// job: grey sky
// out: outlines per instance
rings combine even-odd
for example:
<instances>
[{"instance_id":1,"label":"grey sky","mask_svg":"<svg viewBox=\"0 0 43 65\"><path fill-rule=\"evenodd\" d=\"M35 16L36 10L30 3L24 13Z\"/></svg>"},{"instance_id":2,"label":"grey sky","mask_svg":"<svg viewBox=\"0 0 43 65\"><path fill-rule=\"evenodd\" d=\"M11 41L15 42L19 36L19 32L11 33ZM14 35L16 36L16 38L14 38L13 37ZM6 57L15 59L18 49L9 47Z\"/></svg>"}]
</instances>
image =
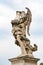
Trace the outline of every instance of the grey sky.
<instances>
[{"instance_id":1,"label":"grey sky","mask_svg":"<svg viewBox=\"0 0 43 65\"><path fill-rule=\"evenodd\" d=\"M26 5L28 7L29 7L32 13L32 22L30 28L30 32L31 36L29 37L28 37L28 34L27 36L28 38L30 38L32 46L35 42L38 46L38 51L34 53L35 58L36 57L39 57L41 60L38 62L43 62L43 0L0 0L0 65L10 65L10 62L7 60L10 58L18 56L21 52L20 49L20 47L16 46L14 43L14 38L11 32L12 27L11 26L11 20L15 18L16 12L16 10L25 10Z\"/></svg>"}]
</instances>

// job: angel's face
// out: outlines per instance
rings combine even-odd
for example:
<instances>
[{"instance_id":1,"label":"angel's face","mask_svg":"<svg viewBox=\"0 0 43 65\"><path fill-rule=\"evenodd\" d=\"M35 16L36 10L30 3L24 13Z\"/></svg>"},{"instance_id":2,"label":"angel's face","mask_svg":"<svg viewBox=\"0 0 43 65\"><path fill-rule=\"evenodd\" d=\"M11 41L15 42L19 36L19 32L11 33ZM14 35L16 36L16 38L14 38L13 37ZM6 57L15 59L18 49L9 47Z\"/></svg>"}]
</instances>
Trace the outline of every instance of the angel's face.
<instances>
[{"instance_id":1,"label":"angel's face","mask_svg":"<svg viewBox=\"0 0 43 65\"><path fill-rule=\"evenodd\" d=\"M18 12L15 14L18 16L20 16L20 13Z\"/></svg>"},{"instance_id":2,"label":"angel's face","mask_svg":"<svg viewBox=\"0 0 43 65\"><path fill-rule=\"evenodd\" d=\"M22 10L21 17L24 17L25 16L25 12L23 11Z\"/></svg>"}]
</instances>

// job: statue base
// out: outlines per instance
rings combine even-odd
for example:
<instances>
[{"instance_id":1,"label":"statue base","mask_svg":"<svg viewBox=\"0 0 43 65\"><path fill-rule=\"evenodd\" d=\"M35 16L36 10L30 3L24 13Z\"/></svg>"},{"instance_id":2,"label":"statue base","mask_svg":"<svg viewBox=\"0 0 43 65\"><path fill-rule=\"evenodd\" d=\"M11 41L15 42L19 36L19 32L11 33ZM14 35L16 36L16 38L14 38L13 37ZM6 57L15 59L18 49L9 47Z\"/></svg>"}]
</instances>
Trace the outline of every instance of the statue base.
<instances>
[{"instance_id":1,"label":"statue base","mask_svg":"<svg viewBox=\"0 0 43 65\"><path fill-rule=\"evenodd\" d=\"M37 62L40 60L37 58L32 58L27 55L25 56L18 57L16 58L12 58L8 60L11 62L11 65L37 65Z\"/></svg>"}]
</instances>

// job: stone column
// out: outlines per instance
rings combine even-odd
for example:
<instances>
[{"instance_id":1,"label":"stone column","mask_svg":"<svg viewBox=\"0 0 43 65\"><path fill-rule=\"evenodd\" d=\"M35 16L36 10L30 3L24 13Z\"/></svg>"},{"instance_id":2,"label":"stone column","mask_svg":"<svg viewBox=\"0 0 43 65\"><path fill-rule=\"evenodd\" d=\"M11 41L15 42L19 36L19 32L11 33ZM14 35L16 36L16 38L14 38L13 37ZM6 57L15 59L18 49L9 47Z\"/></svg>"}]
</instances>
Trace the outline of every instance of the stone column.
<instances>
[{"instance_id":1,"label":"stone column","mask_svg":"<svg viewBox=\"0 0 43 65\"><path fill-rule=\"evenodd\" d=\"M27 55L25 56L18 57L16 58L12 58L8 60L11 62L11 65L37 65L37 62L40 60L37 58L32 58Z\"/></svg>"}]
</instances>

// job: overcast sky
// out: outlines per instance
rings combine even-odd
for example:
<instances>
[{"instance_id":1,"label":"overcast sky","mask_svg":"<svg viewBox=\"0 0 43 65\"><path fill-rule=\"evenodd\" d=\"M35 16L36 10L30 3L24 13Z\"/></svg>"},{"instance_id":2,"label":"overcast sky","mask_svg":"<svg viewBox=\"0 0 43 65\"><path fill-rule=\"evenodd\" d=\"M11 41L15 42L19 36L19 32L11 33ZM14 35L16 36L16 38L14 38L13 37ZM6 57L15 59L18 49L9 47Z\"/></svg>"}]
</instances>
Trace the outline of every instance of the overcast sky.
<instances>
[{"instance_id":1,"label":"overcast sky","mask_svg":"<svg viewBox=\"0 0 43 65\"><path fill-rule=\"evenodd\" d=\"M11 24L11 19L12 21L15 17L17 9L18 10L24 10L25 12L25 7L31 8L30 9L32 13L32 22L30 28L30 32L31 36L29 38L27 34L27 36L31 41L32 46L35 42L38 46L38 51L36 52L34 52L34 56L37 58L40 58L40 61L38 62L43 62L43 0L0 0L0 65L10 65L10 62L8 60L9 58L13 58L18 56L19 54L20 56L21 51L20 47L19 47L13 43L15 42L14 39L14 38L11 32L12 27Z\"/></svg>"}]
</instances>

